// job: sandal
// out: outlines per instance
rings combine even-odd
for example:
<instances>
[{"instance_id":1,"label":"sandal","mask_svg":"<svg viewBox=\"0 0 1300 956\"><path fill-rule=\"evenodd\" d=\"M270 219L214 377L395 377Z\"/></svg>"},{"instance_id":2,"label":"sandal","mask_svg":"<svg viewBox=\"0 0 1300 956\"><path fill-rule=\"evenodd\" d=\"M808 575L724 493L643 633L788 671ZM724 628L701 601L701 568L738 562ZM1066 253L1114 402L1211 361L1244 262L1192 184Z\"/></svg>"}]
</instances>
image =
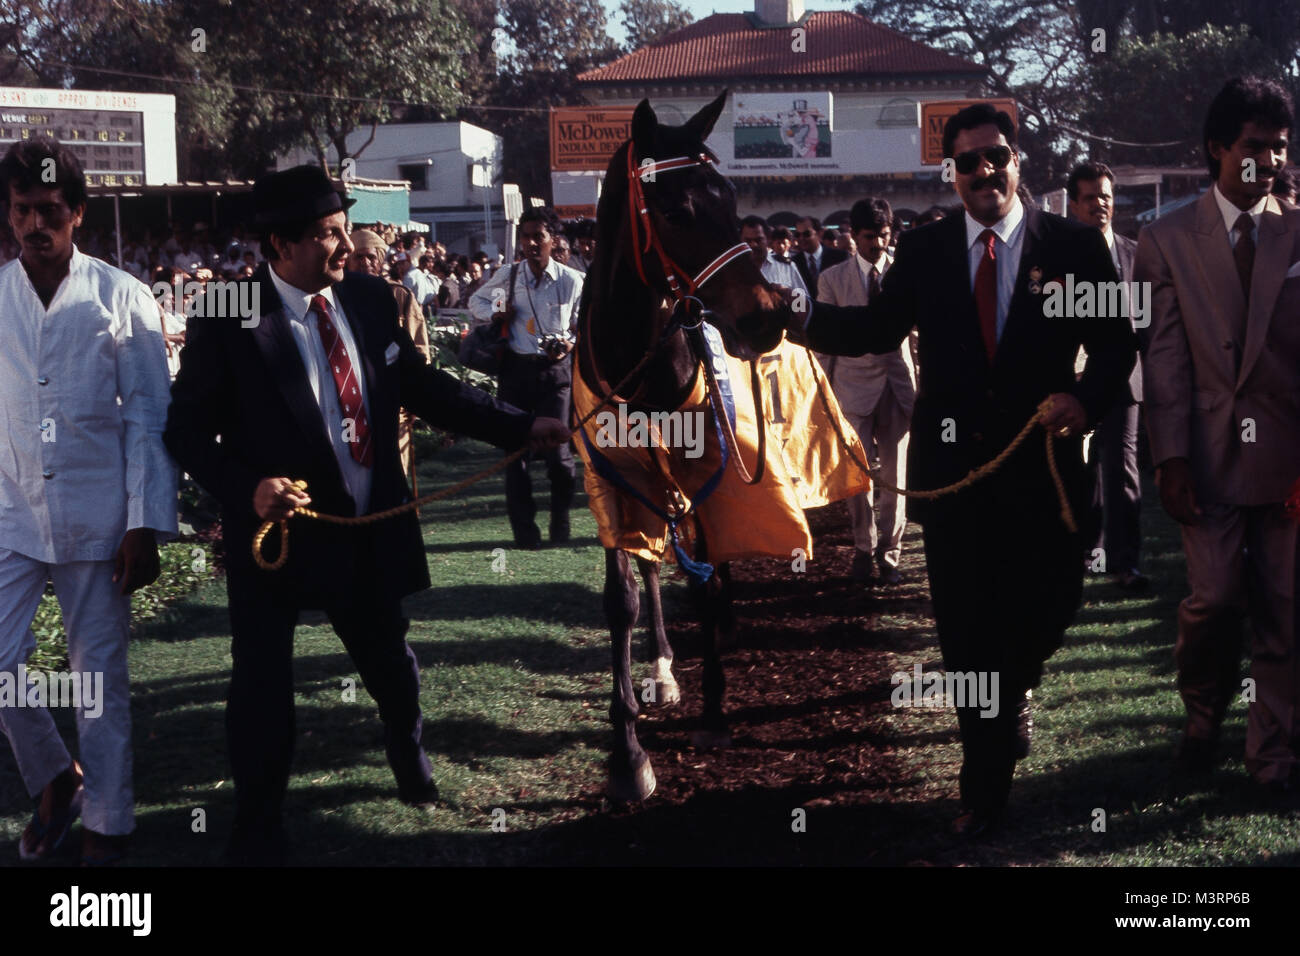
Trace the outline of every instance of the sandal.
<instances>
[{"instance_id":1,"label":"sandal","mask_svg":"<svg viewBox=\"0 0 1300 956\"><path fill-rule=\"evenodd\" d=\"M35 810L31 821L20 838L19 845L19 855L21 860L30 862L46 858L60 849L80 814L84 797L84 787L79 783L77 789L68 805L64 808L54 811L48 823L41 823L39 804Z\"/></svg>"}]
</instances>

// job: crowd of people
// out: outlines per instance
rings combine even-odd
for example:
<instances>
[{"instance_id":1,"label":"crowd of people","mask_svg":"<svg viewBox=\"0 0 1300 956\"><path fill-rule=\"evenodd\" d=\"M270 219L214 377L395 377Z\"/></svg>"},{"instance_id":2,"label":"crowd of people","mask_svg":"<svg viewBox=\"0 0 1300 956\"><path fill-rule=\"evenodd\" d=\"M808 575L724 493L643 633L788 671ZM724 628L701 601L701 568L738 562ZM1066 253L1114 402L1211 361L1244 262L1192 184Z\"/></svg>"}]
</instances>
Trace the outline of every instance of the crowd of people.
<instances>
[{"instance_id":1,"label":"crowd of people","mask_svg":"<svg viewBox=\"0 0 1300 956\"><path fill-rule=\"evenodd\" d=\"M420 737L419 674L398 601L430 583L418 522L412 513L356 531L304 523L283 574L272 580L256 568L246 546L257 526L309 505L330 514L361 516L408 501L409 450L394 427L401 411L525 455L506 474L507 509L516 547L541 548L527 456L545 456L550 487L549 542L566 544L576 475L568 434L579 299L596 241L590 221L563 227L549 208L530 208L519 221L517 262L449 255L441 243L382 224L347 226L348 205L320 168L305 166L262 176L254 190L256 241L236 227L219 249L200 222L160 242L127 241L120 271L72 242L85 210L85 179L73 154L51 140L16 142L0 165L0 190L22 259L0 266L1 346L28 374L0 379L0 408L16 437L0 478L0 671L18 672L33 647L29 625L49 577L64 608L72 669L109 675L113 685L98 721L77 716L82 760L73 761L46 711L0 708L0 720L37 809L19 844L23 858L48 857L83 815L85 860L112 863L133 827L127 651L128 594L159 576L157 545L177 534L175 472L185 470L221 503L234 657L227 726L237 805L230 857L244 863L283 859L282 810L293 748L292 635L300 608L325 608L378 706L400 798L418 806L438 799ZM863 196L834 228L806 215L791 230L750 215L739 228L762 275L794 304L789 333L814 349L849 420L879 463L880 490L850 500L857 584L898 585L905 520L920 521L937 630L946 670L1003 675L993 720L975 700L955 704L964 752L957 834L976 837L995 826L1006 808L1015 764L1030 748L1032 692L1080 604L1084 571L1111 573L1121 589L1142 590L1138 430L1145 420L1161 505L1182 527L1191 594L1179 607L1178 687L1188 714L1178 759L1182 772L1203 773L1215 764L1220 726L1236 692L1243 613L1255 624L1245 766L1270 796L1294 802L1300 783L1295 597L1298 531L1284 504L1300 473L1299 211L1281 196L1294 107L1275 82L1234 78L1208 107L1204 145L1213 186L1197 202L1156 221L1136 242L1113 232L1115 174L1100 161L1078 164L1065 183L1073 221L1041 212L1023 199L1015 125L986 102L959 111L943 129L960 205L901 224L886 199ZM430 366L426 316L436 308L465 308L500 347L499 393L496 399ZM257 329L179 309L135 280L208 282L243 277L259 283L263 300ZM1051 320L1044 296L1068 275L1072 284L1146 283L1146 309ZM939 489L990 463L1034 414L1044 429L981 483L938 499L903 498L887 487ZM1090 517L1075 534L1060 519L1061 494ZM53 185L36 172L48 161L59 171ZM1053 446L1058 482L1043 463Z\"/></svg>"}]
</instances>

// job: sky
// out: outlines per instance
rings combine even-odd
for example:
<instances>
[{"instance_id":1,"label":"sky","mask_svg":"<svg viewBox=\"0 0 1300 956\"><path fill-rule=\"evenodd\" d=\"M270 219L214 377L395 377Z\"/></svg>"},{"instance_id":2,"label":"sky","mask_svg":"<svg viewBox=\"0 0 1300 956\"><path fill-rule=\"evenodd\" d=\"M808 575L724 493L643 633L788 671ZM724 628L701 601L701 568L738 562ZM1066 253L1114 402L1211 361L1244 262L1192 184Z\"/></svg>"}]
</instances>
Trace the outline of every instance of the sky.
<instances>
[{"instance_id":1,"label":"sky","mask_svg":"<svg viewBox=\"0 0 1300 956\"><path fill-rule=\"evenodd\" d=\"M740 13L753 11L755 4L754 0L679 0L692 14L697 21L713 13ZM619 0L601 0L607 15L609 33L620 44L624 42L626 37L621 25L621 19L618 12ZM854 5L853 0L805 0L805 10L851 10Z\"/></svg>"}]
</instances>

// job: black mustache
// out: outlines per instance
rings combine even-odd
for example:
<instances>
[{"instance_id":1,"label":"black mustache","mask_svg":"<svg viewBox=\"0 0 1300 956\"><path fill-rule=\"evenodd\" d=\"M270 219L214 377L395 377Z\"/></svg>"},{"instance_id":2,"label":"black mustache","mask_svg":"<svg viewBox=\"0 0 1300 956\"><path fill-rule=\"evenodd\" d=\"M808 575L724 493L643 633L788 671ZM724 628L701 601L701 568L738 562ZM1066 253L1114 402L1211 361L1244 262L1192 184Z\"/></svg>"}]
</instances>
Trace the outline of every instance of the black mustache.
<instances>
[{"instance_id":1,"label":"black mustache","mask_svg":"<svg viewBox=\"0 0 1300 956\"><path fill-rule=\"evenodd\" d=\"M34 234L30 234L24 237L24 242L32 242L37 241L48 242L50 241L49 237L43 234L38 233Z\"/></svg>"},{"instance_id":2,"label":"black mustache","mask_svg":"<svg viewBox=\"0 0 1300 956\"><path fill-rule=\"evenodd\" d=\"M980 189L990 185L995 185L1000 187L1006 193L1007 185L1006 177L1004 173L995 173L987 177L982 177L972 180L971 189Z\"/></svg>"}]
</instances>

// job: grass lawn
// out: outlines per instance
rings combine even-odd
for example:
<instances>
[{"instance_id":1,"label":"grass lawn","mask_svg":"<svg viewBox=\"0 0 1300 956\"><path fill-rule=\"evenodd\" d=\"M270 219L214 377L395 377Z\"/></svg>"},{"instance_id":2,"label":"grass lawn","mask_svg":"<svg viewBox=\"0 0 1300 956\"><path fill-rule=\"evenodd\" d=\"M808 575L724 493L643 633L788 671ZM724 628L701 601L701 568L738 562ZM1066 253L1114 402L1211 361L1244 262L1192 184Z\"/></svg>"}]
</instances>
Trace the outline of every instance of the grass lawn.
<instances>
[{"instance_id":1,"label":"grass lawn","mask_svg":"<svg viewBox=\"0 0 1300 956\"><path fill-rule=\"evenodd\" d=\"M303 615L296 646L297 749L285 812L297 862L308 865L509 864L581 859L622 861L628 815L610 812L601 796L608 743L609 650L600 603L604 558L582 496L573 512L574 540L569 547L524 553L511 549L500 477L422 512L433 588L407 600L411 642L421 663L425 740L446 805L434 813L414 811L397 802L373 702L363 688L347 693L352 664L323 616ZM1175 526L1148 500L1144 516L1151 596L1128 598L1100 577L1088 581L1083 609L1036 696L1034 751L1019 769L1013 795L1014 822L997 842L955 850L941 830L953 812L960 752L952 712L900 709L886 716L900 775L874 825L857 828L851 806L834 815L844 827L845 861L1068 865L1296 863L1300 858L1300 821L1264 812L1256 805L1243 769L1244 705L1234 705L1225 732L1226 761L1203 791L1169 795L1163 779L1182 720L1171 663L1176 605L1186 588ZM217 862L234 812L224 738L224 701L230 660L224 581L208 579L164 614L138 625L131 649L138 828L130 860L137 865L200 866ZM888 613L887 603L868 639L890 651L890 671L940 667L932 621ZM427 440L421 452L420 489L442 488L495 460L495 451L469 441L435 452ZM0 863L17 863L12 847L31 812L10 752L0 749ZM925 588L919 536L910 528L906 558L912 588ZM664 592L670 616L686 615L684 585L669 575ZM1106 832L1091 829L1097 808L1105 811ZM545 508L545 481L534 468L539 503ZM70 713L58 714L67 741L72 739ZM858 847L866 831L880 846Z\"/></svg>"}]
</instances>

